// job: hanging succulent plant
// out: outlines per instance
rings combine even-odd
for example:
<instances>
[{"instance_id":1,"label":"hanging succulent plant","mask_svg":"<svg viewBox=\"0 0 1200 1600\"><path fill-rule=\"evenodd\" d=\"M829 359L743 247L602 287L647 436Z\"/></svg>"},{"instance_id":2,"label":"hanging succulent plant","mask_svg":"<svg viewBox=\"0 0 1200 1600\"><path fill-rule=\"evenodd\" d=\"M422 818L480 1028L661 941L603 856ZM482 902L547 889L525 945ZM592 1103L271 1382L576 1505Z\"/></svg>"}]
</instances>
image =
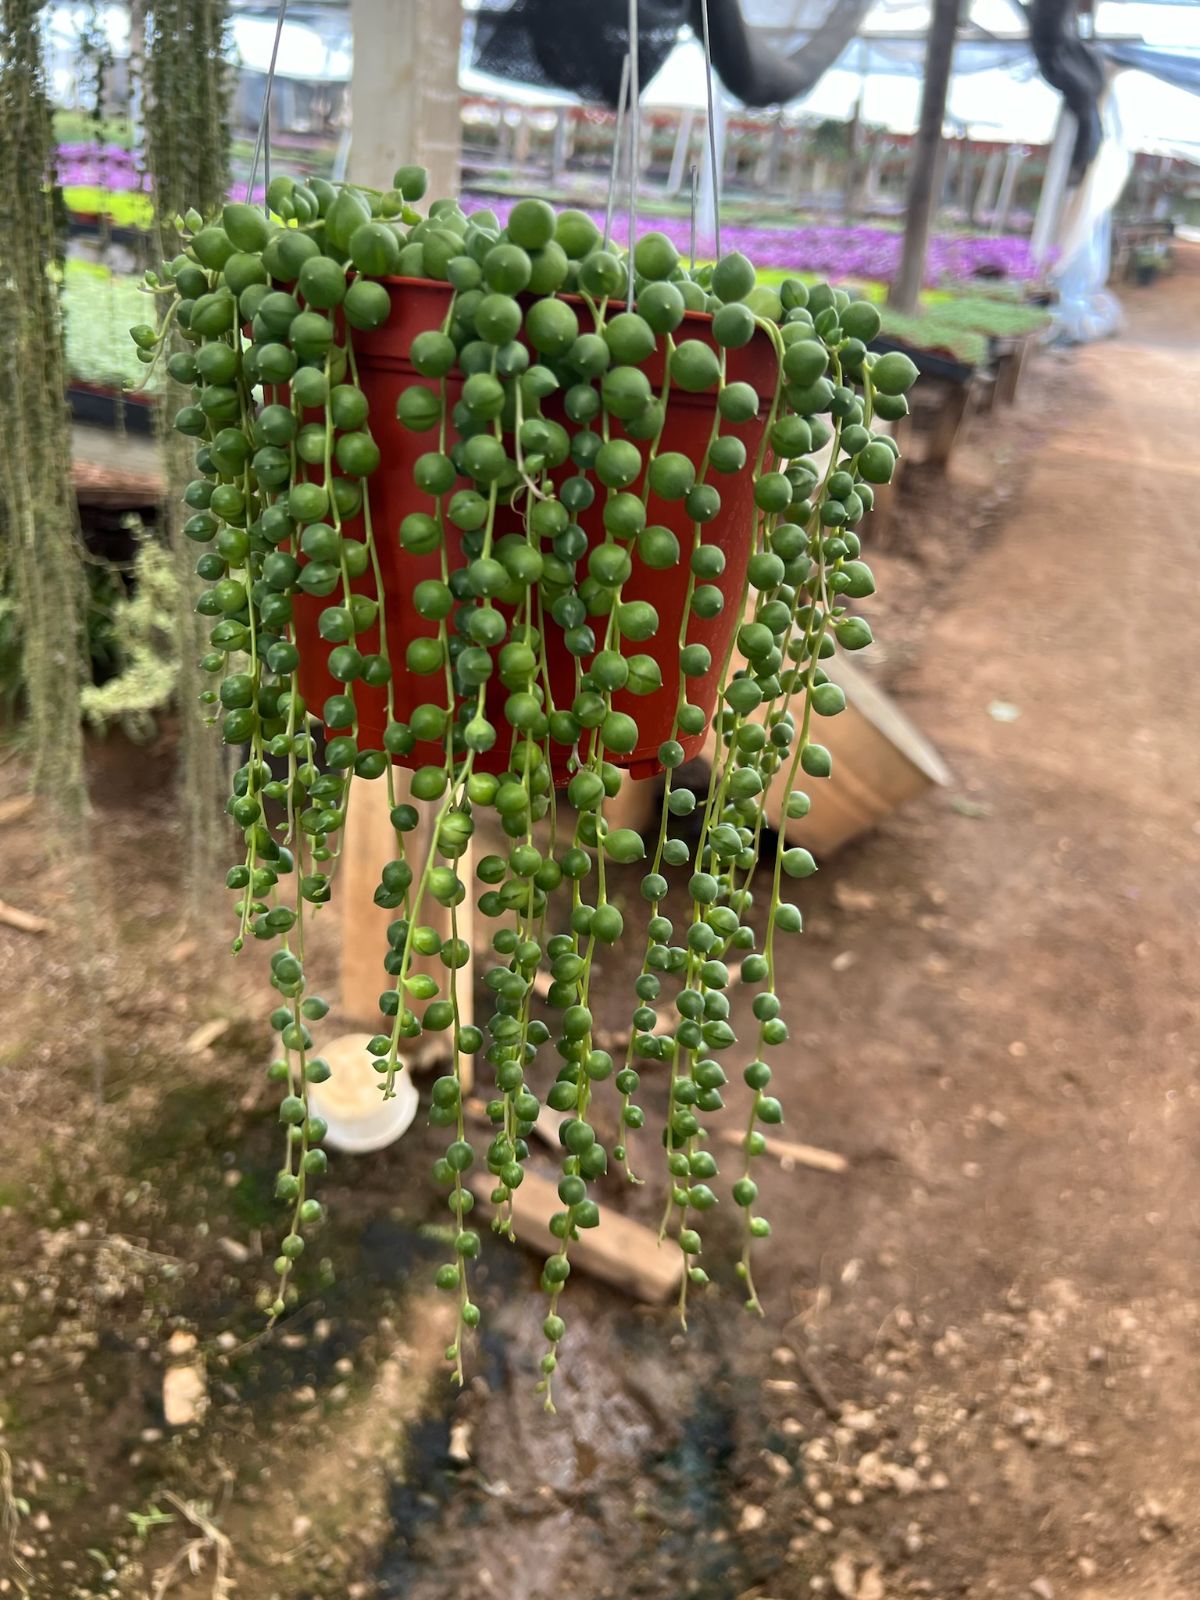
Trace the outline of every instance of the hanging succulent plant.
<instances>
[{"instance_id":1,"label":"hanging succulent plant","mask_svg":"<svg viewBox=\"0 0 1200 1600\"><path fill-rule=\"evenodd\" d=\"M142 75L143 100L142 111L147 172L153 191L156 218L167 257L178 247L175 220L192 204L208 211L218 207L228 192L230 136L228 115L233 79L226 57L229 11L228 0L148 0L145 9L144 57Z\"/></svg>"},{"instance_id":2,"label":"hanging succulent plant","mask_svg":"<svg viewBox=\"0 0 1200 1600\"><path fill-rule=\"evenodd\" d=\"M277 177L267 194L271 215L237 203L193 231L162 285L191 348L170 357L171 376L196 390L174 424L198 446L184 533L198 545L214 685L205 695L228 743L245 751L228 810L245 835L245 857L229 872L239 935L276 944L271 965L288 1156L277 1187L293 1218L277 1259L277 1314L322 1205L312 1192L327 1163L308 1088L329 1075L310 1030L329 1008L308 986L303 935L314 910L329 900L353 776L392 785L394 764L411 768L411 800L391 804L396 846L374 898L392 911L380 1029L370 1046L385 1096L423 1033L444 1033L453 1065L432 1087L431 1121L451 1136L433 1176L445 1189L458 1234L436 1282L457 1298L459 1329L447 1353L461 1379L464 1331L480 1321L468 1279L479 1245L468 1173L483 1159L500 1232L524 1175L528 1136L544 1102L563 1116L558 1247L544 1265L546 1402L566 1325L560 1305L575 1239L599 1220L597 1186L612 1161L633 1174L631 1145L647 1119L638 1097L646 1070L670 1084L662 1140L669 1230L685 1259L681 1297L707 1280L702 1239L719 1169L706 1124L719 1113L732 1050L730 986L751 988L756 1029L743 1075L753 1098L732 1198L744 1215L740 1277L755 1308L750 1245L769 1233L750 1168L766 1127L782 1120L769 1059L789 1038L778 992L780 943L802 929L785 885L816 870L806 849L768 844L767 791L785 789L787 818L801 818L832 765L817 729L845 703L822 663L871 643L870 626L846 604L873 591L859 529L896 457L875 419L901 416L916 368L902 354L868 355L879 312L825 285L764 287L740 254L689 273L666 237L648 232L624 258L583 214L523 200L506 222L438 200L420 215L424 173L404 168L389 193ZM597 953L620 942L640 949L629 1049L617 1060L597 1041L592 977ZM491 1014L475 1022L458 980L470 953L454 918L469 893L492 926ZM652 843L605 817L629 772L666 774L661 821ZM459 1066L470 1055L493 1067L492 1140L478 1151L468 1136ZM706 792L698 796L676 776L715 724L716 751ZM613 866L643 864L641 916L622 911L610 891ZM610 1096L623 1133L606 1149L591 1117L596 1098ZM487 816L507 845L468 865L472 841ZM671 819L695 813L692 845L671 833ZM149 354L159 335L147 326L133 335ZM544 1022L533 979L549 976ZM437 907L449 912L448 938L432 926ZM440 958L440 980L415 963Z\"/></svg>"},{"instance_id":3,"label":"hanging succulent plant","mask_svg":"<svg viewBox=\"0 0 1200 1600\"><path fill-rule=\"evenodd\" d=\"M65 395L62 321L59 294L61 255L59 194L54 167L56 147L47 89L39 4L34 0L4 0L0 7L0 191L5 198L0 296L0 337L6 354L0 372L0 583L19 627L22 677L31 743L33 785L72 823L82 814L84 799L79 695L84 669L83 619L86 610L77 509L71 473L71 438Z\"/></svg>"},{"instance_id":4,"label":"hanging succulent plant","mask_svg":"<svg viewBox=\"0 0 1200 1600\"><path fill-rule=\"evenodd\" d=\"M230 134L227 114L234 80L225 56L229 19L228 0L147 0L144 35L133 41L140 57L146 174L154 203L156 262L171 259L182 246L179 216L190 204L215 212L228 194ZM178 672L178 693L184 708L180 783L193 893L210 877L224 841L218 812L223 779L220 752L206 732L194 707L204 682L198 664L205 640L203 621L192 609L203 587L195 574L190 542L182 535L181 496L192 471L186 442L167 428L161 438L165 488L163 517L181 603L180 630L183 646Z\"/></svg>"}]
</instances>

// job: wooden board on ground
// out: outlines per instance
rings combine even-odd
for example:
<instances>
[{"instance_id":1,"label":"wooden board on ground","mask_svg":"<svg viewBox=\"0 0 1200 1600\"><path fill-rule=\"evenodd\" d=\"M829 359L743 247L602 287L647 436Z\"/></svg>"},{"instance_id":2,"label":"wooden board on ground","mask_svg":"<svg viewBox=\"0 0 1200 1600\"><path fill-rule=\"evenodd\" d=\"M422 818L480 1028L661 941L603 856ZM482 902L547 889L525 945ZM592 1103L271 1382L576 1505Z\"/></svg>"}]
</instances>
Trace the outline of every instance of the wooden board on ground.
<instances>
[{"instance_id":1,"label":"wooden board on ground","mask_svg":"<svg viewBox=\"0 0 1200 1600\"><path fill-rule=\"evenodd\" d=\"M838 1152L765 1134L764 1139L765 1152L780 1161L786 1169L789 1165L801 1165L810 1169L836 1174L842 1174L849 1170L849 1163L846 1157ZM745 1134L733 1129L725 1131L721 1138L728 1144L744 1149Z\"/></svg>"},{"instance_id":2,"label":"wooden board on ground","mask_svg":"<svg viewBox=\"0 0 1200 1600\"><path fill-rule=\"evenodd\" d=\"M811 810L805 818L790 822L785 813L789 787L787 767L780 770L767 792L765 813L768 825L790 843L803 845L821 859L870 829L899 806L932 786L946 786L951 774L934 748L883 691L840 653L823 663L827 675L846 692L847 707L837 716L818 719L817 740L829 749L833 762L832 777L819 781L797 781L811 797ZM711 763L716 752L715 735L710 733L704 756Z\"/></svg>"},{"instance_id":3,"label":"wooden board on ground","mask_svg":"<svg viewBox=\"0 0 1200 1600\"><path fill-rule=\"evenodd\" d=\"M980 387L978 376L973 374L964 381L948 378L937 378L923 374L921 380L922 389L917 399L923 402L917 412L922 448L913 457L929 470L941 474L947 471Z\"/></svg>"},{"instance_id":4,"label":"wooden board on ground","mask_svg":"<svg viewBox=\"0 0 1200 1600\"><path fill-rule=\"evenodd\" d=\"M823 663L829 677L846 692L846 709L836 717L820 719L816 737L830 750L834 766L830 779L803 784L813 801L808 816L795 822L786 820L787 774L783 770L773 782L767 797L767 820L791 842L803 844L821 858L867 831L901 805L933 786L946 786L951 773L934 748L895 704L867 675L839 654Z\"/></svg>"},{"instance_id":5,"label":"wooden board on ground","mask_svg":"<svg viewBox=\"0 0 1200 1600\"><path fill-rule=\"evenodd\" d=\"M1016 404L1024 371L1036 341L1034 334L1001 341L996 363L995 394L997 402L1008 405Z\"/></svg>"},{"instance_id":6,"label":"wooden board on ground","mask_svg":"<svg viewBox=\"0 0 1200 1600\"><path fill-rule=\"evenodd\" d=\"M656 1232L603 1206L598 1227L581 1231L577 1241L572 1241L569 1255L574 1267L648 1304L665 1304L679 1292L683 1269L682 1253L672 1239L659 1242ZM514 1230L520 1243L546 1258L557 1250L558 1242L548 1229L552 1216L563 1209L554 1183L527 1169L524 1180L514 1194ZM494 1180L486 1172L472 1175L469 1183L477 1199L488 1208Z\"/></svg>"}]
</instances>

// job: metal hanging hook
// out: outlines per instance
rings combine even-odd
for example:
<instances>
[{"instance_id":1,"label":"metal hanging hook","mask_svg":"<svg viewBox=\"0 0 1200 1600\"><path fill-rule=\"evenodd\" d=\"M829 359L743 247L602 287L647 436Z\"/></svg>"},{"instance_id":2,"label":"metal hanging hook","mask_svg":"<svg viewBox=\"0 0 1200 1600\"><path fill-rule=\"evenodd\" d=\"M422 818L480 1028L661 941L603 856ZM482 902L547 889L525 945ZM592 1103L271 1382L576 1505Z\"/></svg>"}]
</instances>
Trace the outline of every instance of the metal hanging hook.
<instances>
[{"instance_id":1,"label":"metal hanging hook","mask_svg":"<svg viewBox=\"0 0 1200 1600\"><path fill-rule=\"evenodd\" d=\"M630 160L628 223L628 267L627 310L633 311L635 295L635 277L633 259L636 235L637 192L640 161L640 97L638 0L629 0L629 45L628 60L630 64Z\"/></svg>"},{"instance_id":2,"label":"metal hanging hook","mask_svg":"<svg viewBox=\"0 0 1200 1600\"><path fill-rule=\"evenodd\" d=\"M689 242L690 268L693 272L696 266L697 244L698 169L693 162L690 167L690 219Z\"/></svg>"},{"instance_id":3,"label":"metal hanging hook","mask_svg":"<svg viewBox=\"0 0 1200 1600\"><path fill-rule=\"evenodd\" d=\"M611 236L617 184L620 164L626 105L628 95L630 72L630 59L627 53L622 66L613 149L610 171L602 247L607 249Z\"/></svg>"},{"instance_id":4,"label":"metal hanging hook","mask_svg":"<svg viewBox=\"0 0 1200 1600\"><path fill-rule=\"evenodd\" d=\"M720 218L720 173L718 169L718 160L714 102L713 74L709 28L708 0L701 0L702 40L705 62L709 156L712 176L714 239L716 258L721 257Z\"/></svg>"},{"instance_id":5,"label":"metal hanging hook","mask_svg":"<svg viewBox=\"0 0 1200 1600\"><path fill-rule=\"evenodd\" d=\"M246 192L246 203L251 202L260 156L264 157L264 171L267 189L270 185L270 105L283 26L286 15L288 0L280 0L263 104ZM264 210L269 210L264 194Z\"/></svg>"}]
</instances>

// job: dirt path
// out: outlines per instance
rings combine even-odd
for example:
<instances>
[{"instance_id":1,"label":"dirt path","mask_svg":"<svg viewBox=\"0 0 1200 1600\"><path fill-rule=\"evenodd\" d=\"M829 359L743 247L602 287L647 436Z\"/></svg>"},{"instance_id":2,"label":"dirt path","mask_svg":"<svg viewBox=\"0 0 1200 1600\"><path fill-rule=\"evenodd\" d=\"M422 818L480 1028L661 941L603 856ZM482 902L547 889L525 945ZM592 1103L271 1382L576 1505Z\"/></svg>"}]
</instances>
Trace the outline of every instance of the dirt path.
<instances>
[{"instance_id":1,"label":"dirt path","mask_svg":"<svg viewBox=\"0 0 1200 1600\"><path fill-rule=\"evenodd\" d=\"M823 873L806 909L805 951L788 999L799 1043L786 1098L792 1135L847 1152L847 1177L777 1172L763 1184L776 1231L763 1271L770 1310L764 1326L737 1321L727 1298L682 1347L657 1356L633 1317L597 1304L577 1359L610 1367L617 1344L637 1379L597 1416L583 1404L540 1437L513 1360L501 1386L463 1401L476 1430L480 1481L514 1483L513 1440L540 1458L515 1474L518 1503L544 1470L553 1485L536 1518L539 1563L502 1539L505 1506L459 1485L481 1526L451 1546L486 1594L760 1597L1034 1596L1046 1600L1191 1600L1200 1591L1197 1228L1197 892L1200 888L1200 577L1194 430L1200 410L1200 276L1183 272L1118 342L1043 361L1025 422L1042 432L992 541L940 576L946 598L901 688L956 770L957 791L913 809ZM397 1529L405 1560L382 1567L385 1595L440 1600L460 1592L437 1553L452 1524L443 1516ZM580 1553L591 1548L597 1565L581 1579Z\"/></svg>"},{"instance_id":2,"label":"dirt path","mask_svg":"<svg viewBox=\"0 0 1200 1600\"><path fill-rule=\"evenodd\" d=\"M1053 1594L1097 1600L1183 1600L1200 1589L1196 1232L1200 1206L1197 1166L1197 892L1200 888L1200 576L1194 431L1200 408L1200 279L1192 272L1140 317L1120 342L1078 352L1047 379L1039 408L1047 430L1012 516L954 584L908 684L914 713L938 738L976 817L931 801L835 868L827 950L853 953L835 1029L814 1029L812 1062L792 1088L793 1124L855 1158L852 1181L801 1180L811 1202L802 1223L822 1245L795 1297L820 1358L866 1409L885 1404L868 1433L891 1429L908 1465L925 1453L949 1483L939 1494L831 1510L833 1545L852 1550L856 1528L903 1594ZM998 703L1016 708L1015 721L994 720Z\"/></svg>"},{"instance_id":3,"label":"dirt path","mask_svg":"<svg viewBox=\"0 0 1200 1600\"><path fill-rule=\"evenodd\" d=\"M535 1391L537 1274L520 1253L488 1245L477 1281L487 1320L464 1396L433 1380L417 1427L413 1357L440 1209L419 1182L436 1141L423 1135L331 1176L338 1279L273 1346L263 1342L252 1299L273 1227L274 1114L255 1086L268 1044L248 978L197 952L202 930L182 925L173 877L182 853L163 797L116 781L97 818L122 941L101 975L111 1105L90 1127L71 967L56 951L0 929L0 994L13 1092L8 1166L1 1176L0 1445L11 1452L36 1600L145 1599L152 1573L180 1547L178 1526L134 1538L127 1515L169 1489L227 1507L241 1593L279 1600L459 1600L464 1593L516 1600L918 1600L1194 1600L1200 1589L1197 990L1200 871L1200 535L1193 506L1200 483L1200 264L1185 257L1178 277L1133 302L1132 328L1121 341L1041 361L1020 412L974 433L968 476L999 481L1004 510L984 540L947 526L979 510L966 480L900 527L911 553L880 560L891 679L955 770L955 789L911 808L805 885L806 934L786 998L796 1047L782 1086L789 1135L846 1152L846 1175L763 1167L763 1207L776 1226L758 1272L768 1317L750 1323L718 1283L695 1308L689 1336L587 1283L573 1281L557 1419L544 1420ZM160 1402L167 1335L179 1325L196 1330L208 1361L212 1409L204 1427L164 1433ZM13 899L62 923L70 869L40 867L33 825L5 835ZM187 1034L215 1013L233 1023L214 1051L188 1055ZM714 1257L734 1233L721 1207L710 1229ZM939 606L917 626L918 575ZM127 1242L92 1252L92 1230Z\"/></svg>"}]
</instances>

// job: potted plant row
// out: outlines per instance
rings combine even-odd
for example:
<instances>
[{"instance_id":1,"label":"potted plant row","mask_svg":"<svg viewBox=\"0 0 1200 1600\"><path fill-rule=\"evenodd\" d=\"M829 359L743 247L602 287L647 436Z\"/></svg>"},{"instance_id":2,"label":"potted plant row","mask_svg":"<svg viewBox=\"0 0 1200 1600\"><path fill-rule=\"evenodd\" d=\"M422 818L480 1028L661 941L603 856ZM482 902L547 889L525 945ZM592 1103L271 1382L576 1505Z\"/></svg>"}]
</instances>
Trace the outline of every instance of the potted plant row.
<instances>
[{"instance_id":1,"label":"potted plant row","mask_svg":"<svg viewBox=\"0 0 1200 1600\"><path fill-rule=\"evenodd\" d=\"M904 354L869 355L879 312L824 285L762 286L741 254L689 270L660 232L618 250L585 214L524 199L506 220L440 199L421 212L425 174L402 168L390 192L275 177L265 213L241 203L185 220L186 249L149 283L164 314L132 332L147 363L166 348L171 379L195 390L173 420L196 444L196 474L185 495L211 629L206 700L226 742L244 752L228 807L245 847L229 874L238 937L268 942L286 1155L277 1186L288 1220L275 1264L274 1315L295 1296L294 1268L322 1217L323 1125L307 1095L328 1073L315 1034L328 1005L308 984L304 930L332 893L354 777L388 785L396 844L374 897L393 912L372 1055L386 1096L422 1034L442 1035L450 1064L432 1086L429 1117L448 1137L432 1176L446 1193L454 1237L436 1283L457 1301L459 1326L446 1354L461 1380L464 1337L481 1319L469 1285L479 1245L470 1172L486 1167L496 1229L507 1232L534 1122L545 1104L561 1115L561 1205L543 1272L546 1404L566 1327L561 1302L577 1238L596 1225L607 1172L633 1173L644 1078L652 1074L667 1203L664 1230L684 1256L681 1297L706 1280L704 1221L723 1196L741 1211L745 1250L735 1269L756 1308L750 1245L768 1234L751 1168L780 1117L771 1060L789 1038L778 991L783 944L802 929L788 886L816 870L807 850L775 845L763 820L765 790L786 772L793 819L832 770L820 723L845 705L822 663L872 640L853 604L875 587L861 552L863 522L896 457L879 420L901 416L916 368ZM619 942L633 951L627 1049L606 1050L594 1019L596 959ZM605 816L625 781L665 773L661 822L648 841ZM710 1130L735 1071L748 1088L742 1156L725 1190ZM470 954L455 915L470 896L488 932L487 1003L474 1013L460 979ZM471 1142L459 1075L465 1057L491 1073L490 1140ZM717 757L699 794L679 774L715 725ZM729 1018L746 990L754 1034L740 1045ZM637 865L641 892L622 906L623 868Z\"/></svg>"}]
</instances>

